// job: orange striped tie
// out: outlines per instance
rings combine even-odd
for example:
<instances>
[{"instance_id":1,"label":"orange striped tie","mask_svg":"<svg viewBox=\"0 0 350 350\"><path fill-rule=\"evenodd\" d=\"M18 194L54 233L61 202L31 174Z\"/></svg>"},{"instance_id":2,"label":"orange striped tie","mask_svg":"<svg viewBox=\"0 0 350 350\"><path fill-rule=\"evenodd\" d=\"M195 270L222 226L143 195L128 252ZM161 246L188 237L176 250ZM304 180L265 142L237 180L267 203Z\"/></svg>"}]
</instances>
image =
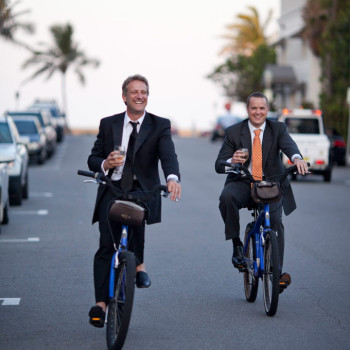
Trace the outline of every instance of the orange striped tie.
<instances>
[{"instance_id":1,"label":"orange striped tie","mask_svg":"<svg viewBox=\"0 0 350 350\"><path fill-rule=\"evenodd\" d=\"M259 137L261 131L260 129L256 129L255 131L254 129L255 136L253 141L252 160L252 175L255 180L262 180L262 148L261 144L260 135Z\"/></svg>"}]
</instances>

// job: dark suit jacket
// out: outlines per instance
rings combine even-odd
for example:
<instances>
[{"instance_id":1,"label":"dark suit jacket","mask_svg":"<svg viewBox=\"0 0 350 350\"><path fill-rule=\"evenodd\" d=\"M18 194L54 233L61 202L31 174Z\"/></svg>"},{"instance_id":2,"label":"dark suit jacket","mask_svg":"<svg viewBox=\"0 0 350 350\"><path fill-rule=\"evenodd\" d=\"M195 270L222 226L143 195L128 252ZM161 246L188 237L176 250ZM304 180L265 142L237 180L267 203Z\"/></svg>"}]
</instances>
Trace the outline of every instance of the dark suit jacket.
<instances>
[{"instance_id":1,"label":"dark suit jacket","mask_svg":"<svg viewBox=\"0 0 350 350\"><path fill-rule=\"evenodd\" d=\"M140 129L136 142L134 152L134 172L143 190L146 191L152 190L154 186L160 183L158 165L159 159L166 179L169 174L176 174L180 180L179 166L173 142L171 137L170 122L168 119L162 118L146 112L146 114ZM96 172L100 172L102 163L114 149L114 145L121 144L125 112L119 114L104 118L100 122L99 131L95 142L88 160L88 165L90 170ZM160 222L161 218L161 199L160 195L155 195L149 200L148 205L150 210L147 222L149 224ZM93 217L93 223L99 220L98 215L98 206L106 189L104 185L99 185Z\"/></svg>"},{"instance_id":2,"label":"dark suit jacket","mask_svg":"<svg viewBox=\"0 0 350 350\"><path fill-rule=\"evenodd\" d=\"M301 154L295 142L290 136L284 123L266 120L266 127L264 132L262 146L263 168L263 172L266 177L277 175L283 173L284 169L280 156L280 149L289 159L295 154ZM249 158L245 164L245 167L249 165L251 161L252 147L251 136L248 125L248 119L247 119L226 129L226 136L216 161L215 168L218 173L225 173L225 167L220 165L218 161L231 159L234 152L240 148L248 148L249 152ZM296 204L290 183L288 177L281 185L283 196L283 206L285 214L288 215L296 208ZM226 184L232 181L241 180L241 177L232 173L229 173L226 180Z\"/></svg>"}]
</instances>

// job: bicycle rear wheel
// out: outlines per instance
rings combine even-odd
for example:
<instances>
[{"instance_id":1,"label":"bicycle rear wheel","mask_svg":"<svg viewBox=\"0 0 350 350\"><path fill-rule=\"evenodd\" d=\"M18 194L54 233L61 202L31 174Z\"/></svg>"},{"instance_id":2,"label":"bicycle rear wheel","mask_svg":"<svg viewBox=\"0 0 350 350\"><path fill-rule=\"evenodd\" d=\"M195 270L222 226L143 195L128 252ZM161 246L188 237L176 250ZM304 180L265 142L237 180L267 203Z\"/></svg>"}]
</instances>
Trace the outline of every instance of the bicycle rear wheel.
<instances>
[{"instance_id":1,"label":"bicycle rear wheel","mask_svg":"<svg viewBox=\"0 0 350 350\"><path fill-rule=\"evenodd\" d=\"M255 276L253 271L247 265L247 269L244 273L244 289L247 302L253 302L256 300L258 289L259 282L259 278ZM244 241L247 245L247 249L245 255L249 259L256 262L256 248L254 240L254 235L250 236L248 243L247 241L248 235L254 226L253 223L249 223L246 228Z\"/></svg>"},{"instance_id":2,"label":"bicycle rear wheel","mask_svg":"<svg viewBox=\"0 0 350 350\"><path fill-rule=\"evenodd\" d=\"M114 298L109 300L107 320L107 328L106 332L107 344L108 349L113 350L117 350L121 349L125 341L127 334L132 311L135 287L135 273L136 267L134 253L127 251L120 255L119 259L120 261L120 265L116 271L115 284L114 291L115 289Z\"/></svg>"},{"instance_id":3,"label":"bicycle rear wheel","mask_svg":"<svg viewBox=\"0 0 350 350\"><path fill-rule=\"evenodd\" d=\"M264 266L265 270L263 276L263 291L265 311L268 316L274 316L277 310L278 305L279 293L279 280L280 276L279 267L279 255L277 239L276 233L272 230L268 230L265 237L264 254Z\"/></svg>"}]
</instances>

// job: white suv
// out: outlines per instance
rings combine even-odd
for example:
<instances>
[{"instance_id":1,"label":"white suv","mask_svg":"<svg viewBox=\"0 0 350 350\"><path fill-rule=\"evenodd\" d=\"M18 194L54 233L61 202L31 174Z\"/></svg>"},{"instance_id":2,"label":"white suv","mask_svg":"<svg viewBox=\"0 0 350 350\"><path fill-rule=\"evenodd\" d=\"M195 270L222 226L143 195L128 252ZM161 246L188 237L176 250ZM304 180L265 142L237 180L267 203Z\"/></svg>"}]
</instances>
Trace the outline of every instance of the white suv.
<instances>
[{"instance_id":1,"label":"white suv","mask_svg":"<svg viewBox=\"0 0 350 350\"><path fill-rule=\"evenodd\" d=\"M9 201L10 205L21 205L22 201L22 198L28 198L28 166L29 158L27 149L24 144L24 140L21 138L13 121L11 118L4 117L0 117L0 162L8 162L9 186Z\"/></svg>"}]
</instances>

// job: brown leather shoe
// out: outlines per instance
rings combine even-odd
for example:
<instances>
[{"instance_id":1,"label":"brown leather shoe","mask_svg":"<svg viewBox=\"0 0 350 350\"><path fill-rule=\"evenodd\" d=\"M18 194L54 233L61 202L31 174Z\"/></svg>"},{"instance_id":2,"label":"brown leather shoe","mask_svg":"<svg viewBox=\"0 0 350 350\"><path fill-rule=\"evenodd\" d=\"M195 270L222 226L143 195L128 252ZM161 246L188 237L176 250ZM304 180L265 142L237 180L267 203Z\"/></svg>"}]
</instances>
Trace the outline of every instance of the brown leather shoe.
<instances>
[{"instance_id":1,"label":"brown leather shoe","mask_svg":"<svg viewBox=\"0 0 350 350\"><path fill-rule=\"evenodd\" d=\"M285 289L291 284L291 278L290 274L286 273L283 273L280 278L280 279L279 283L280 289L279 293L281 294L284 290Z\"/></svg>"}]
</instances>

